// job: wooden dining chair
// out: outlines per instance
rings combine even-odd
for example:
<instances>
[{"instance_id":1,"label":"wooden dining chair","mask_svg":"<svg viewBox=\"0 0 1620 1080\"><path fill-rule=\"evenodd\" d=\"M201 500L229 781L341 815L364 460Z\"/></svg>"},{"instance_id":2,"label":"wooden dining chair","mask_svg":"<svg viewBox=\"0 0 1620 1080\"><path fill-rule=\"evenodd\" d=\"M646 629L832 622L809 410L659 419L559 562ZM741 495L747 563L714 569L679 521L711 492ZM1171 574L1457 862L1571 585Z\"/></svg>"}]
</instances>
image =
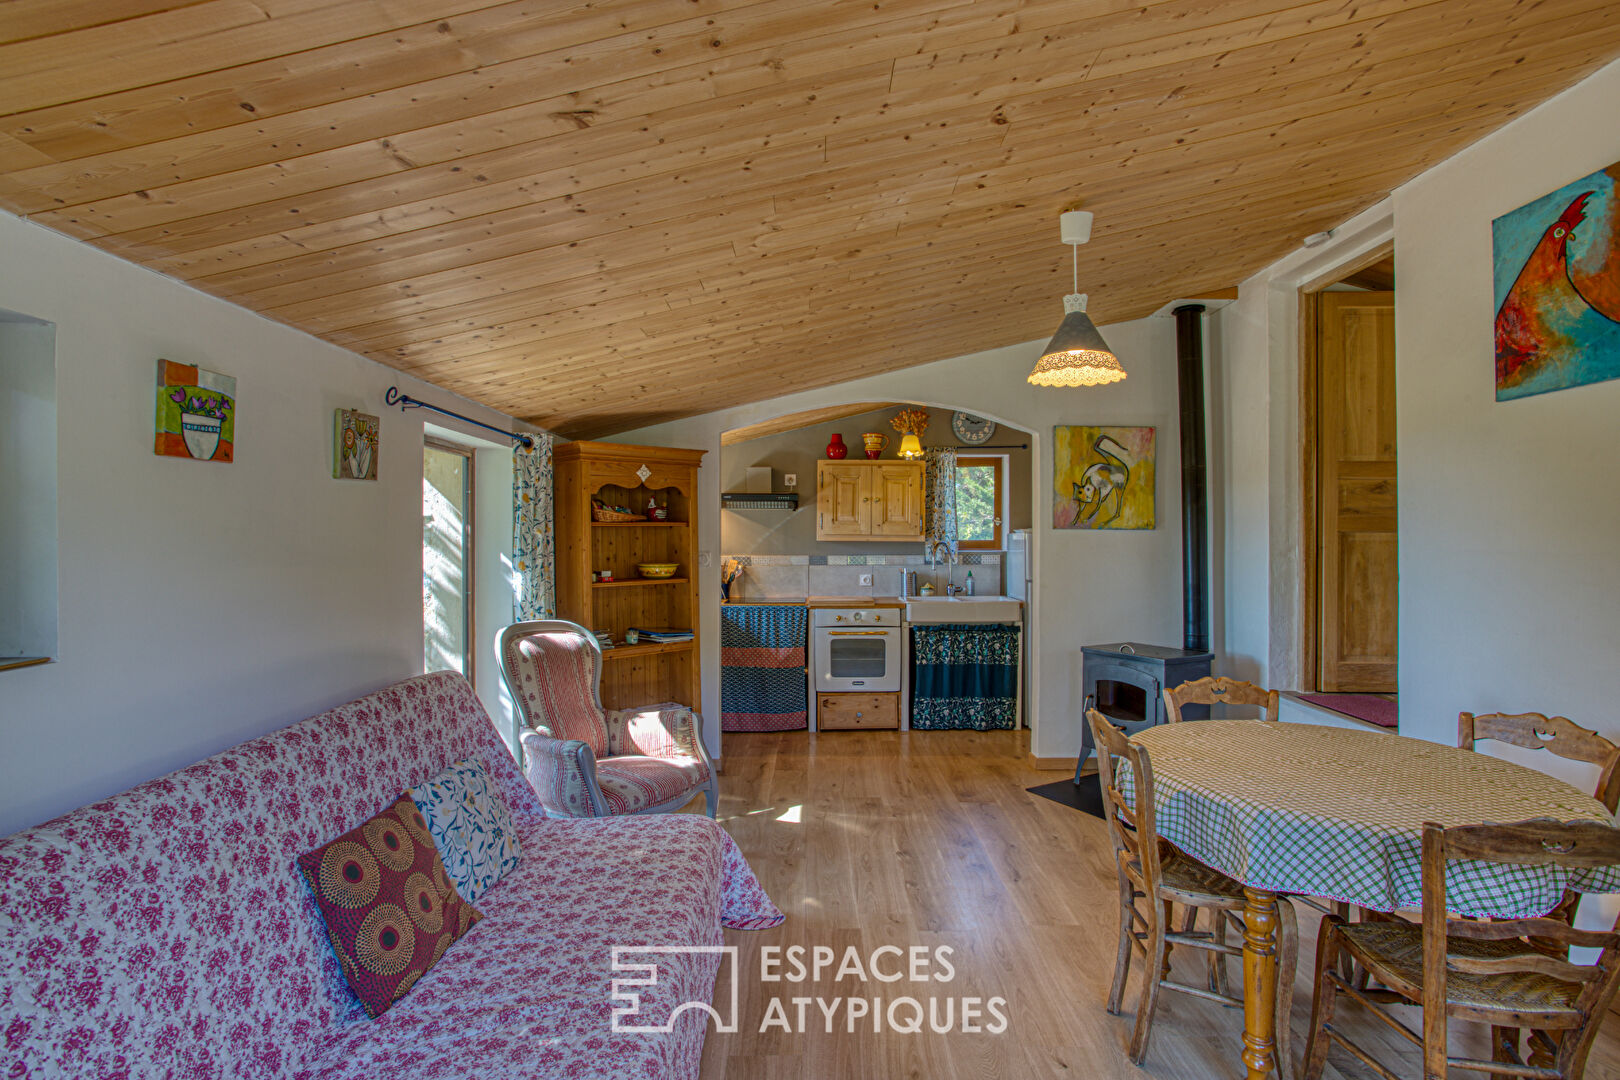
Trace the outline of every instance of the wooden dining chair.
<instances>
[{"instance_id":1,"label":"wooden dining chair","mask_svg":"<svg viewBox=\"0 0 1620 1080\"><path fill-rule=\"evenodd\" d=\"M1598 765L1601 770L1595 796L1613 814L1620 805L1620 747L1594 731L1586 729L1561 716L1549 717L1540 713L1510 714L1477 714L1461 712L1458 725L1458 747L1472 751L1480 741L1493 740L1532 750L1544 749L1562 758Z\"/></svg>"},{"instance_id":2,"label":"wooden dining chair","mask_svg":"<svg viewBox=\"0 0 1620 1080\"><path fill-rule=\"evenodd\" d=\"M1279 718L1279 696L1277 691L1269 690L1248 682L1221 676L1199 678L1162 691L1168 723L1182 722L1181 708L1188 704L1214 705L1219 704L1237 704L1258 706L1264 710L1264 720L1276 722Z\"/></svg>"},{"instance_id":3,"label":"wooden dining chair","mask_svg":"<svg viewBox=\"0 0 1620 1080\"><path fill-rule=\"evenodd\" d=\"M1220 676L1199 678L1162 691L1168 723L1182 722L1181 707L1190 704L1212 705L1225 704L1257 706L1263 710L1263 719L1270 722L1279 721L1279 693L1249 682ZM1352 906L1342 901L1323 902L1307 896L1295 896L1299 901L1322 914L1335 913L1346 917Z\"/></svg>"},{"instance_id":4,"label":"wooden dining chair","mask_svg":"<svg viewBox=\"0 0 1620 1080\"><path fill-rule=\"evenodd\" d=\"M1563 716L1549 717L1540 713L1509 714L1460 712L1458 726L1458 747L1473 751L1481 741L1496 741L1531 750L1545 750L1561 758L1597 765L1600 771L1594 795L1613 814L1620 803L1620 747L1597 732L1584 728ZM1574 925L1582 894L1567 889L1560 903L1547 917ZM1517 1044L1520 1033L1514 1029L1496 1032L1496 1038ZM1551 947L1551 942L1539 940L1535 944L1544 949Z\"/></svg>"},{"instance_id":5,"label":"wooden dining chair","mask_svg":"<svg viewBox=\"0 0 1620 1080\"><path fill-rule=\"evenodd\" d=\"M1579 930L1556 919L1448 920L1445 871L1449 861L1469 860L1499 864L1583 869L1620 864L1620 830L1595 822L1563 823L1535 820L1508 825L1424 826L1422 842L1422 925L1397 920L1348 924L1334 916L1324 919L1319 937L1311 1033L1305 1059L1304 1080L1320 1080L1330 1043L1339 1043L1386 1080L1398 1079L1334 1023L1337 996L1347 994L1424 1052L1424 1080L1445 1080L1449 1070L1461 1069L1542 1080L1580 1080L1594 1035L1614 996L1620 971L1620 920L1608 931ZM1451 1056L1447 1043L1447 1020L1455 1018L1493 1025L1492 1061ZM1342 976L1337 959L1342 950L1388 989L1359 989ZM1419 1005L1423 1009L1422 1032L1414 1031L1380 1007L1387 1004ZM1602 950L1595 964L1576 964L1564 958L1572 945ZM1516 1030L1531 1028L1529 1061L1520 1057ZM1552 941L1559 956L1537 945Z\"/></svg>"},{"instance_id":6,"label":"wooden dining chair","mask_svg":"<svg viewBox=\"0 0 1620 1080\"><path fill-rule=\"evenodd\" d=\"M1183 854L1156 833L1153 776L1148 751L1131 742L1096 709L1086 712L1098 752L1099 781L1106 820L1115 851L1121 910L1116 966L1107 1005L1109 1014L1119 1015L1134 952L1143 953L1142 985L1129 1053L1133 1064L1142 1064L1161 987L1242 1008L1243 998L1230 992L1225 967L1226 957L1242 957L1241 945L1227 945L1228 925L1236 931L1236 941L1242 942L1245 899L1242 883ZM1292 906L1285 897L1277 901L1280 928L1276 994L1276 1055L1283 1080L1294 1075L1288 1024L1298 947L1297 927ZM1209 975L1206 987L1177 982L1170 978L1169 955L1175 945L1205 950L1209 957ZM1121 762L1130 769L1133 791L1130 800L1119 790ZM1210 909L1214 926L1205 932L1196 929L1197 912ZM1186 905L1190 916L1177 931L1173 917L1173 904Z\"/></svg>"}]
</instances>

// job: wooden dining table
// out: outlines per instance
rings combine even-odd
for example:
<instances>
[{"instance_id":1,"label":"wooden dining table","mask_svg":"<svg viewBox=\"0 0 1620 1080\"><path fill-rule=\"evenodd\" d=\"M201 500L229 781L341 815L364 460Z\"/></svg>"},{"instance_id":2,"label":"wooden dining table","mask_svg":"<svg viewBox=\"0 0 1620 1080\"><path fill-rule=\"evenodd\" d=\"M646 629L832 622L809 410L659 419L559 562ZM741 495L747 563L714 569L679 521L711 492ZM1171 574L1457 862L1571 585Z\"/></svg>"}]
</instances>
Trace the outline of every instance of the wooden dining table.
<instances>
[{"instance_id":1,"label":"wooden dining table","mask_svg":"<svg viewBox=\"0 0 1620 1080\"><path fill-rule=\"evenodd\" d=\"M1325 897L1384 912L1421 907L1421 828L1426 821L1448 826L1538 818L1615 823L1601 802L1554 777L1484 754L1392 734L1257 720L1212 720L1160 725L1131 737L1149 752L1155 787L1155 817L1159 833L1183 852L1243 883L1245 895L1243 961L1245 1015L1242 1056L1249 1080L1263 1080L1277 1072L1275 1002L1279 895L1292 894ZM1558 905L1566 888L1582 892L1620 892L1620 867L1571 873L1563 869L1463 862L1447 867L1447 902L1453 913L1475 917L1527 917L1544 914ZM1129 788L1129 770L1121 774L1122 787Z\"/></svg>"}]
</instances>

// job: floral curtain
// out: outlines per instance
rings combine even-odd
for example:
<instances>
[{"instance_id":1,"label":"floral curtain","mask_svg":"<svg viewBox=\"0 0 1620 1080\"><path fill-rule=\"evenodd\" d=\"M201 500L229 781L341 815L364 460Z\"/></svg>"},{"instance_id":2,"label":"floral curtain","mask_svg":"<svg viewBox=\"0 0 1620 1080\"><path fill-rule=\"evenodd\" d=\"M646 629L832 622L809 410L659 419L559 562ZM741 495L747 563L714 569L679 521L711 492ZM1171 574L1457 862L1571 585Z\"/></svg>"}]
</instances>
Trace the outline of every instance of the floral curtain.
<instances>
[{"instance_id":1,"label":"floral curtain","mask_svg":"<svg viewBox=\"0 0 1620 1080\"><path fill-rule=\"evenodd\" d=\"M514 512L513 561L519 577L513 616L518 621L555 618L553 483L553 436L537 433L532 448L514 447Z\"/></svg>"},{"instance_id":2,"label":"floral curtain","mask_svg":"<svg viewBox=\"0 0 1620 1080\"><path fill-rule=\"evenodd\" d=\"M913 680L911 722L912 729L955 729L992 730L1013 728L1016 722L1020 627L1016 624L937 624L912 627Z\"/></svg>"},{"instance_id":3,"label":"floral curtain","mask_svg":"<svg viewBox=\"0 0 1620 1080\"><path fill-rule=\"evenodd\" d=\"M956 476L957 450L953 447L930 447L924 451L926 504L925 511L925 541L930 548L936 542L943 542L954 555L958 549L958 526L956 512Z\"/></svg>"}]
</instances>

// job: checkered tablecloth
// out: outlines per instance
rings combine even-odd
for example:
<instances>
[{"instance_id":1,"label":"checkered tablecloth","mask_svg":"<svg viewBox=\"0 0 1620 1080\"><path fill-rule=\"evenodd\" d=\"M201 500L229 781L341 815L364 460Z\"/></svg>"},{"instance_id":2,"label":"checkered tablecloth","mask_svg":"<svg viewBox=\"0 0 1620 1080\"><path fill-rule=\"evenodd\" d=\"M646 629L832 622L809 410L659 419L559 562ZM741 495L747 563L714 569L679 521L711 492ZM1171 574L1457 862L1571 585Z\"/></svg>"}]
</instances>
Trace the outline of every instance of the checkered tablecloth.
<instances>
[{"instance_id":1,"label":"checkered tablecloth","mask_svg":"<svg viewBox=\"0 0 1620 1080\"><path fill-rule=\"evenodd\" d=\"M1246 884L1274 891L1331 897L1380 911L1421 906L1421 826L1429 820L1445 825L1511 822L1534 818L1615 822L1600 802L1558 779L1487 755L1400 736L1292 723L1233 720L1195 721L1151 727L1132 738L1148 751L1156 789L1156 825L1160 834L1188 854ZM1448 906L1455 913L1476 917L1530 917L1556 907L1566 886L1582 892L1620 892L1620 867L1570 873L1556 868L1453 861L1447 872ZM1120 777L1124 794L1132 795L1129 768Z\"/></svg>"}]
</instances>

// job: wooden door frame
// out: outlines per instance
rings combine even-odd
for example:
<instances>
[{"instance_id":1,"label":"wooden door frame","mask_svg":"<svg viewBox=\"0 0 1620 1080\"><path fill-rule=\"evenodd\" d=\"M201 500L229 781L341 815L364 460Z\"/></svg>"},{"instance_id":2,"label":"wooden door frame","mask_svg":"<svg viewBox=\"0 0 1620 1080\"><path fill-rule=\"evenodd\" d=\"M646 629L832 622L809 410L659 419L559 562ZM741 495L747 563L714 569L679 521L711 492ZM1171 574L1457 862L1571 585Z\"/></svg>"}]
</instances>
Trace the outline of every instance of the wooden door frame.
<instances>
[{"instance_id":1,"label":"wooden door frame","mask_svg":"<svg viewBox=\"0 0 1620 1080\"><path fill-rule=\"evenodd\" d=\"M1319 421L1317 403L1320 379L1319 294L1329 287L1393 254L1394 241L1390 238L1298 287L1299 321L1299 433L1301 457L1300 608L1300 681L1303 692L1314 693L1320 689L1319 640L1319 534L1318 449Z\"/></svg>"}]
</instances>

